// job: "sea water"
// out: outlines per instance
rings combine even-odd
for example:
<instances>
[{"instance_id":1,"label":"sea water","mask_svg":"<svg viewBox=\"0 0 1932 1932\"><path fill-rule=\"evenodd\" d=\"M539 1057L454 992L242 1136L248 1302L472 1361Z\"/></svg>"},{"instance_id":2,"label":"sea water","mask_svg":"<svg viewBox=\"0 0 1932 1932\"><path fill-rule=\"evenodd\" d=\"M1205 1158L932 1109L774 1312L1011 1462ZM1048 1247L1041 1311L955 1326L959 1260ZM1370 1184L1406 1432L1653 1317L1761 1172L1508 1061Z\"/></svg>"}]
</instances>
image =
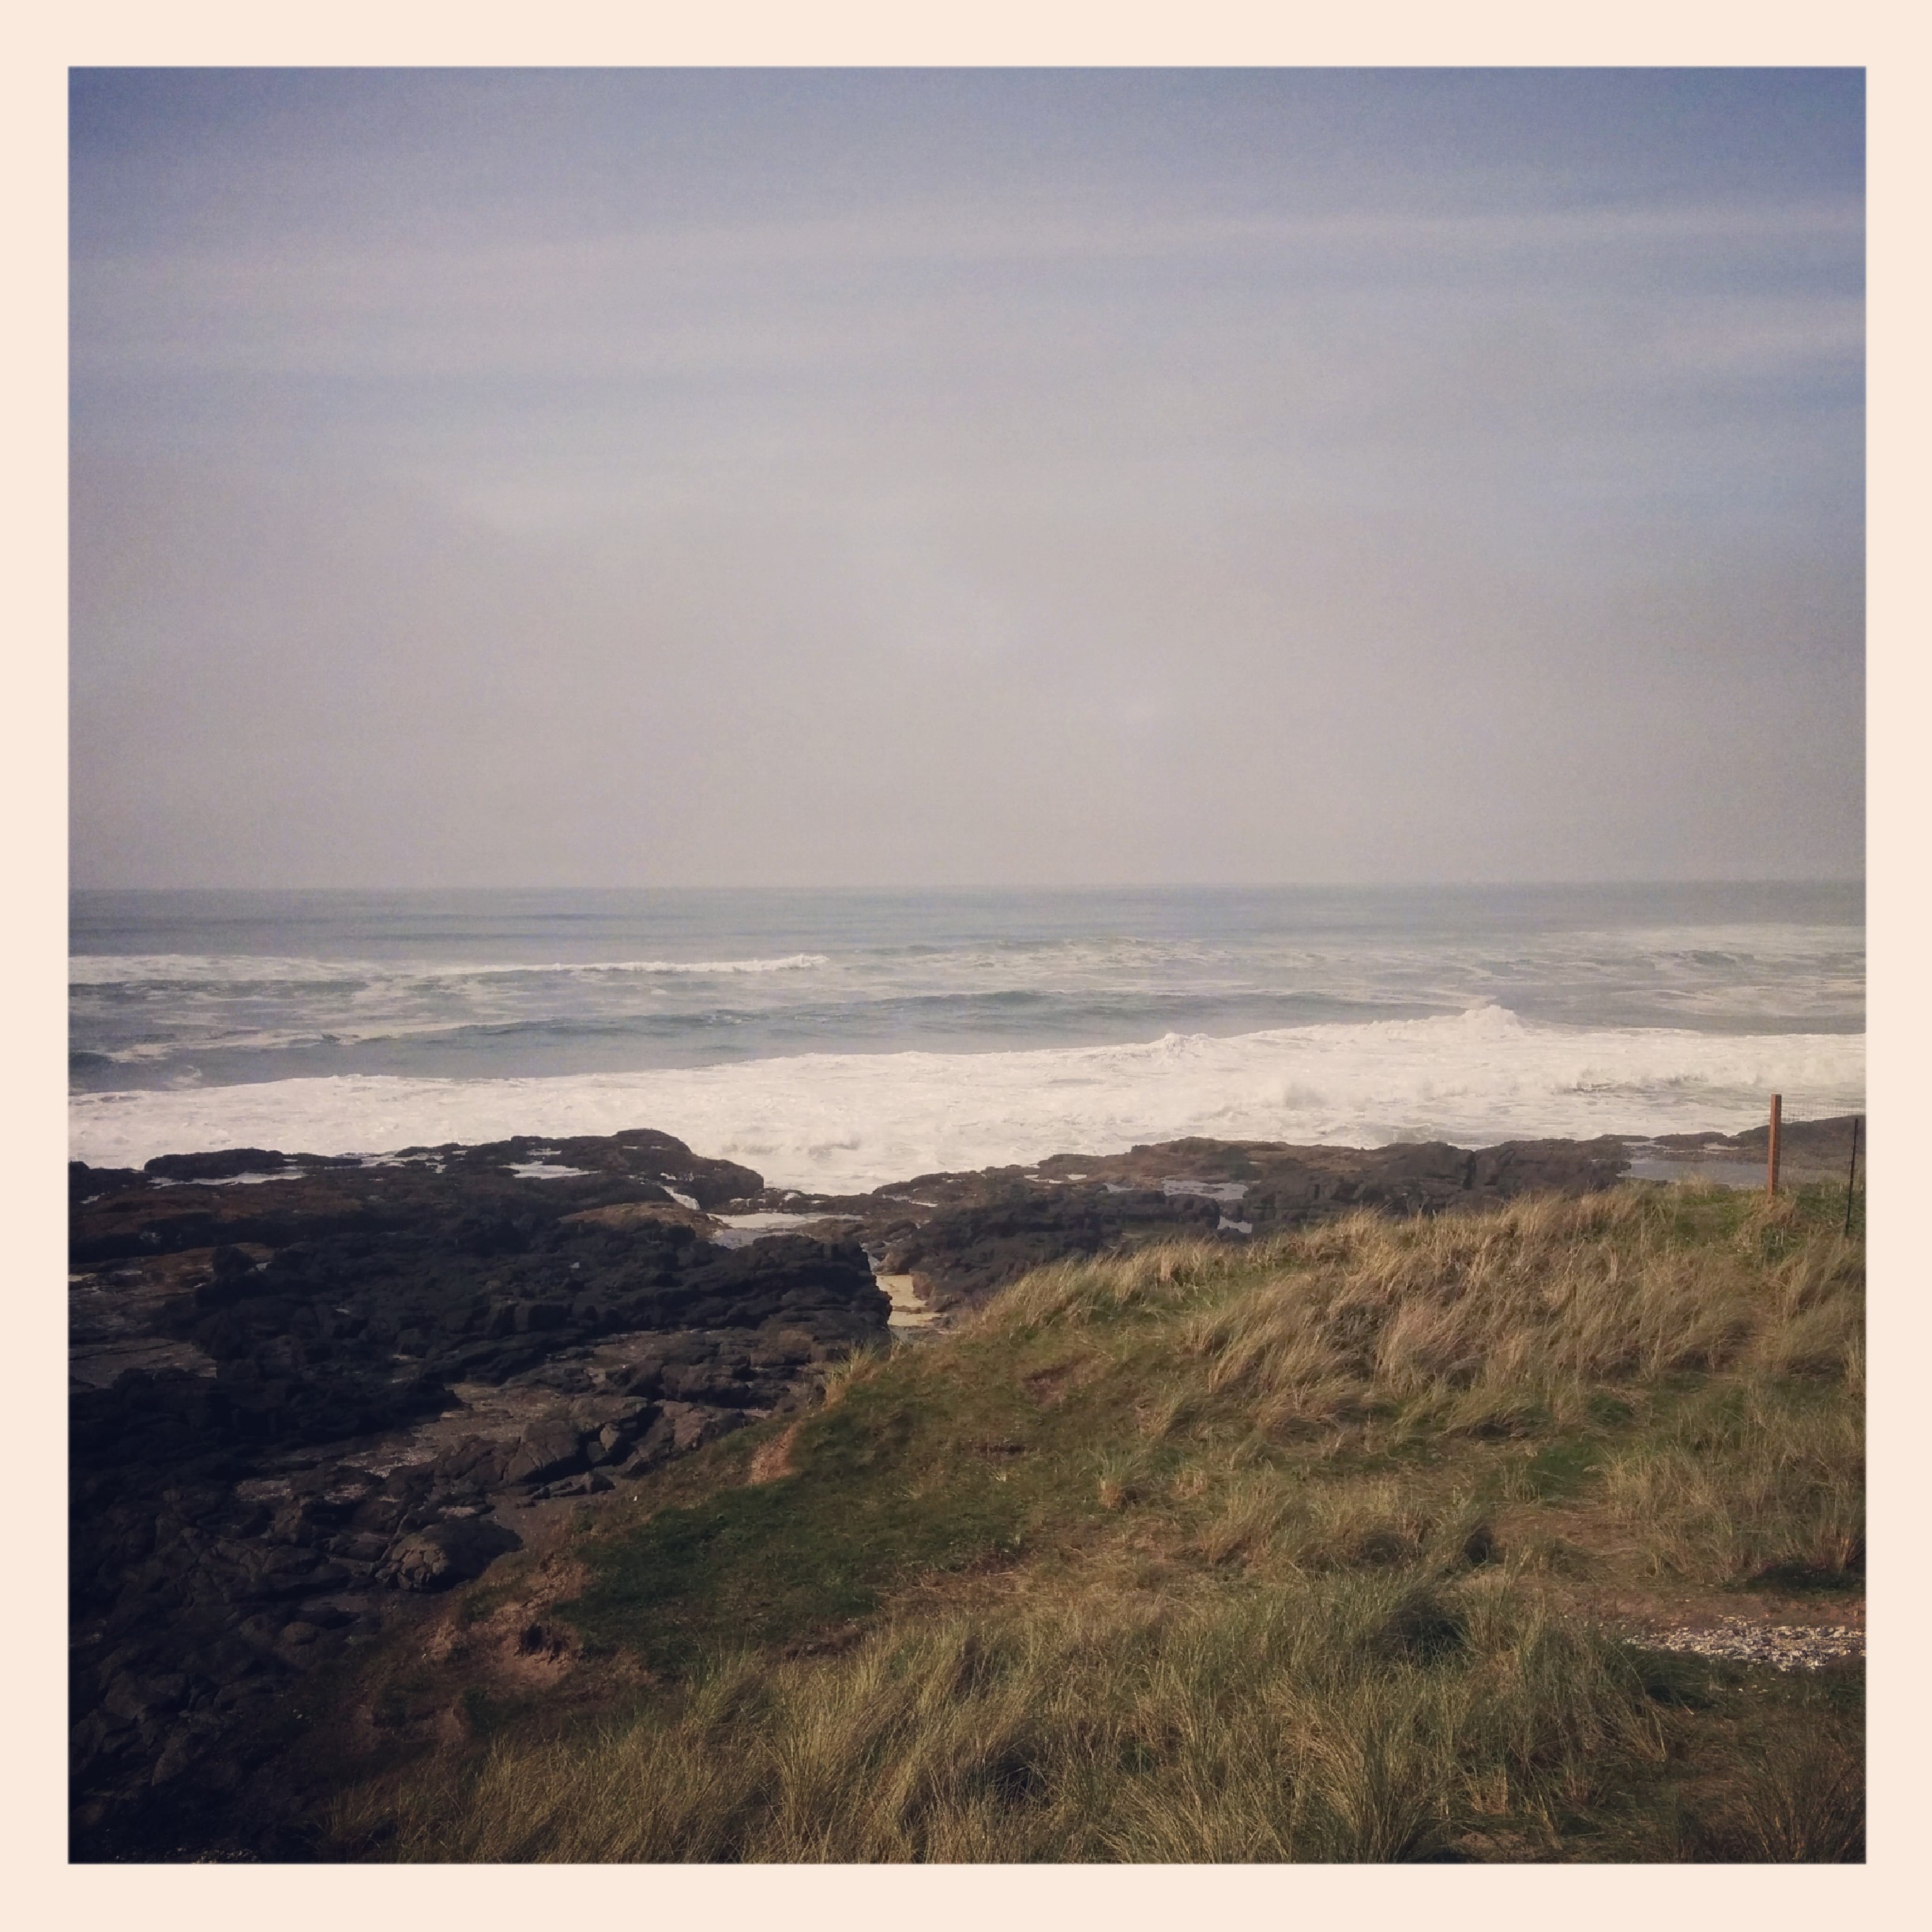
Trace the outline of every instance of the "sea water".
<instances>
[{"instance_id":1,"label":"sea water","mask_svg":"<svg viewBox=\"0 0 1932 1932\"><path fill-rule=\"evenodd\" d=\"M1794 1118L1861 1110L1864 1096L1863 891L1856 885L1206 890L972 893L820 892L77 893L70 911L71 1152L96 1164L134 1164L156 1153L244 1144L316 1153L380 1152L412 1145L656 1127L797 1189L863 1189L916 1175L1193 1135L1350 1145L1741 1129L1760 1122L1774 1090Z\"/></svg>"}]
</instances>

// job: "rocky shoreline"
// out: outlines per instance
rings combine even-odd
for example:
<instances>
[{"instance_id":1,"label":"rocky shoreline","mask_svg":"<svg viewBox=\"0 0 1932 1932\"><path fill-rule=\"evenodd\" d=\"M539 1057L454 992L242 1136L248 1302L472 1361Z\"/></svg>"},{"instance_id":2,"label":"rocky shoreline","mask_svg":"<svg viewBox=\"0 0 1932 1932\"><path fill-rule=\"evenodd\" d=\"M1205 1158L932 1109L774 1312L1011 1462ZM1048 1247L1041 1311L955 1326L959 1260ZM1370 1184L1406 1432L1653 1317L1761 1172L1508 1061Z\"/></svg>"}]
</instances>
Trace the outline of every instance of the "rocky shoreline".
<instances>
[{"instance_id":1,"label":"rocky shoreline","mask_svg":"<svg viewBox=\"0 0 1932 1932\"><path fill-rule=\"evenodd\" d=\"M254 1148L157 1157L141 1171L70 1167L70 1571L73 1856L83 1859L181 1856L182 1847L233 1841L252 1780L281 1746L292 1687L375 1637L393 1618L543 1534L547 1522L735 1427L809 1401L822 1370L857 1346L930 1333L1040 1264L1181 1238L1242 1242L1361 1208L1405 1215L1456 1211L1534 1192L1588 1192L1639 1171L1761 1162L1765 1130L1750 1135L1344 1149L1193 1140L972 1173L924 1175L858 1196L802 1195L656 1132L411 1149L373 1160ZM1787 1124L1784 1169L1792 1180L1844 1178L1850 1121Z\"/></svg>"}]
</instances>

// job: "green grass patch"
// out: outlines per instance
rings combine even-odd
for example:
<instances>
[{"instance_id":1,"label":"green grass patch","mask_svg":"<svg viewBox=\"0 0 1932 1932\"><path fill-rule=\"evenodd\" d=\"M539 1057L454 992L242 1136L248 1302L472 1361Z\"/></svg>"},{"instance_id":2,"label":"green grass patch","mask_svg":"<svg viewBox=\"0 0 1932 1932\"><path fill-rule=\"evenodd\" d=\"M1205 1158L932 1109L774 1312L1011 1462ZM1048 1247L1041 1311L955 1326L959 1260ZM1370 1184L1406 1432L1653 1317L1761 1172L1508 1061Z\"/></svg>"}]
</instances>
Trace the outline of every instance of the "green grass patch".
<instances>
[{"instance_id":1,"label":"green grass patch","mask_svg":"<svg viewBox=\"0 0 1932 1932\"><path fill-rule=\"evenodd\" d=\"M923 1571L955 1569L1021 1549L1037 1487L1017 1466L1028 1453L1021 1428L1028 1419L1013 1402L919 1404L891 1377L854 1385L836 1408L808 1419L793 1453L799 1472L757 1487L722 1487L701 1499L661 1508L635 1528L587 1539L581 1549L593 1578L585 1592L558 1610L589 1640L626 1646L656 1671L687 1671L706 1656L749 1646L783 1645L871 1614L891 1586Z\"/></svg>"},{"instance_id":2,"label":"green grass patch","mask_svg":"<svg viewBox=\"0 0 1932 1932\"><path fill-rule=\"evenodd\" d=\"M529 1701L497 1697L481 1686L473 1684L464 1687L460 1697L462 1712L473 1735L487 1738L503 1729L524 1712Z\"/></svg>"},{"instance_id":3,"label":"green grass patch","mask_svg":"<svg viewBox=\"0 0 1932 1932\"><path fill-rule=\"evenodd\" d=\"M1603 1465L1602 1445L1591 1439L1572 1437L1546 1445L1535 1454L1523 1472L1523 1484L1529 1494L1539 1502L1573 1498L1584 1490L1589 1479Z\"/></svg>"}]
</instances>

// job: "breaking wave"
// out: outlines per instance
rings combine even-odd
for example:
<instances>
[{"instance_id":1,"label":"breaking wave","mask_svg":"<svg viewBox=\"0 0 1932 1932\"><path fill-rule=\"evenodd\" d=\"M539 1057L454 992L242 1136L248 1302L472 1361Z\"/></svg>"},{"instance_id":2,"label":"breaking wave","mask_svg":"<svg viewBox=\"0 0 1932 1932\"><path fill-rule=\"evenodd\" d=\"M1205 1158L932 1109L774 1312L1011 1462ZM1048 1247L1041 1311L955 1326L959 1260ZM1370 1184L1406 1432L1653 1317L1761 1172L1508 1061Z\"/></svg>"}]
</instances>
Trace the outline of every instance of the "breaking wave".
<instances>
[{"instance_id":1,"label":"breaking wave","mask_svg":"<svg viewBox=\"0 0 1932 1932\"><path fill-rule=\"evenodd\" d=\"M318 1153L377 1153L411 1145L651 1127L675 1133L705 1153L743 1161L776 1185L833 1191L866 1189L925 1172L1035 1161L1055 1152L1104 1152L1187 1135L1359 1146L1435 1138L1473 1146L1509 1138L1742 1129L1760 1122L1773 1090L1794 1118L1859 1111L1864 1106L1865 1038L1858 1033L1751 1033L1542 1024L1491 1004L1445 1017L1271 1029L1224 1037L1172 1032L1140 1043L978 1052L805 1053L731 1065L513 1078L437 1079L360 1073L170 1090L75 1094L70 1103L72 1154L98 1165L137 1164L157 1153L246 1144Z\"/></svg>"}]
</instances>

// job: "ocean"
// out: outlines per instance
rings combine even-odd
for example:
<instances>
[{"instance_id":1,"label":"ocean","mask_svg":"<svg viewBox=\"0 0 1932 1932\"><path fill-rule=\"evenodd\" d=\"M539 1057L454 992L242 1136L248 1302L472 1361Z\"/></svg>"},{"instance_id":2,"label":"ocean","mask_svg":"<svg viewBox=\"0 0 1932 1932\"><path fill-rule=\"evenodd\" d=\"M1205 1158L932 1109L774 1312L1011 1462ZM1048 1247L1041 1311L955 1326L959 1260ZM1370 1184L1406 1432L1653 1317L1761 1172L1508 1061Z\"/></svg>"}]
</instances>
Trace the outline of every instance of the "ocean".
<instances>
[{"instance_id":1,"label":"ocean","mask_svg":"<svg viewBox=\"0 0 1932 1932\"><path fill-rule=\"evenodd\" d=\"M1865 963L1862 888L1855 884L957 893L664 891L76 893L70 905L70 1147L75 1159L134 1165L156 1154L236 1145L367 1155L415 1145L655 1127L801 1190L863 1190L935 1170L971 1168L1193 1135L1348 1145L1742 1129L1759 1122L1775 1090L1794 1118L1863 1108Z\"/></svg>"}]
</instances>

